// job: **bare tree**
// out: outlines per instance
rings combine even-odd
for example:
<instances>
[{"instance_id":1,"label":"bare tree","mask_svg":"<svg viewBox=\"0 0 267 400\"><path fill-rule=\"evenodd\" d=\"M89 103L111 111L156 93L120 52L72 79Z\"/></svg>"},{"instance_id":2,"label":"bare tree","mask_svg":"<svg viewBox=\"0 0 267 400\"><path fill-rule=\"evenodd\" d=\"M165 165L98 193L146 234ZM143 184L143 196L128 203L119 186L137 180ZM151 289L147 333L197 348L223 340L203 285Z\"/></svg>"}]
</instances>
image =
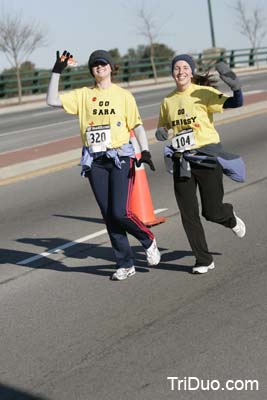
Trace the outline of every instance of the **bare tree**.
<instances>
[{"instance_id":1,"label":"bare tree","mask_svg":"<svg viewBox=\"0 0 267 400\"><path fill-rule=\"evenodd\" d=\"M15 70L16 74L18 91L18 100L21 104L22 96L21 74L20 73L21 65L33 51L42 46L45 45L44 39L45 35L43 31L40 29L39 25L36 21L28 22L23 20L22 13L21 11L14 13L8 13L2 12L0 16L0 51L2 51L11 65Z\"/></svg>"},{"instance_id":2,"label":"bare tree","mask_svg":"<svg viewBox=\"0 0 267 400\"><path fill-rule=\"evenodd\" d=\"M266 19L263 14L261 8L255 8L249 16L248 15L246 8L242 0L237 0L234 8L237 14L239 22L239 30L241 34L247 37L253 49L259 48L263 39L266 34Z\"/></svg>"},{"instance_id":3,"label":"bare tree","mask_svg":"<svg viewBox=\"0 0 267 400\"><path fill-rule=\"evenodd\" d=\"M148 39L150 51L150 60L152 68L154 79L156 83L157 81L157 74L154 57L154 47L156 40L158 36L159 30L156 25L155 19L152 13L147 11L144 6L138 11L138 16L141 21L140 32L141 35Z\"/></svg>"}]
</instances>

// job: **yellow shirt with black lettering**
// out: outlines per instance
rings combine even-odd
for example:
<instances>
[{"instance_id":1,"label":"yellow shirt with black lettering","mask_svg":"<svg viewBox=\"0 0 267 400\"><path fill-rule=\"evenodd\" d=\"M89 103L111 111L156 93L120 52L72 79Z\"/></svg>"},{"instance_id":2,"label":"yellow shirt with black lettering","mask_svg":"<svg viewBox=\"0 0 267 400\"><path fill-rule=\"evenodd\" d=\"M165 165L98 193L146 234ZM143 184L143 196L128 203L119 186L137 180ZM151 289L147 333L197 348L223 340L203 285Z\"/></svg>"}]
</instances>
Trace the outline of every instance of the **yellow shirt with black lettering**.
<instances>
[{"instance_id":1,"label":"yellow shirt with black lettering","mask_svg":"<svg viewBox=\"0 0 267 400\"><path fill-rule=\"evenodd\" d=\"M109 125L111 130L111 148L117 148L129 142L130 136L130 131L136 126L142 124L134 96L127 90L122 88L113 83L109 88L103 89L96 87L89 88L85 87L70 91L59 96L65 111L70 114L78 115L79 118L80 132L83 144L88 147L86 134L87 128L100 126Z\"/></svg>"},{"instance_id":2,"label":"yellow shirt with black lettering","mask_svg":"<svg viewBox=\"0 0 267 400\"><path fill-rule=\"evenodd\" d=\"M192 148L198 148L208 144L219 143L220 139L219 135L214 126L213 117L213 113L223 111L223 105L228 97L223 94L218 90L212 87L191 84L185 91L179 93L176 89L164 98L161 104L158 125L158 127L165 127L169 129L173 129L173 137L183 130L191 128L194 132L195 144Z\"/></svg>"}]
</instances>

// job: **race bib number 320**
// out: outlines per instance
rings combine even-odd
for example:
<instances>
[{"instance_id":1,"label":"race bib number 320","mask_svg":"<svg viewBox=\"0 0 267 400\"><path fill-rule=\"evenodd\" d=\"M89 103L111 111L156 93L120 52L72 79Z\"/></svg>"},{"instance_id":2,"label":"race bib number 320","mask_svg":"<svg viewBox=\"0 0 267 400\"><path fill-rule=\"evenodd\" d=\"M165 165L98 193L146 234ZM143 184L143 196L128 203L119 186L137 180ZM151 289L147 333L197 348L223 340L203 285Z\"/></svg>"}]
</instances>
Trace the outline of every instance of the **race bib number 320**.
<instances>
[{"instance_id":1,"label":"race bib number 320","mask_svg":"<svg viewBox=\"0 0 267 400\"><path fill-rule=\"evenodd\" d=\"M88 144L92 152L99 152L106 151L108 147L109 149L111 146L111 134L110 125L100 125L96 126L89 126L86 131L86 135Z\"/></svg>"},{"instance_id":2,"label":"race bib number 320","mask_svg":"<svg viewBox=\"0 0 267 400\"><path fill-rule=\"evenodd\" d=\"M172 147L175 149L179 152L183 152L184 151L189 150L195 145L195 141L193 129L189 128L191 129L187 129L183 130L177 135L172 139Z\"/></svg>"}]
</instances>

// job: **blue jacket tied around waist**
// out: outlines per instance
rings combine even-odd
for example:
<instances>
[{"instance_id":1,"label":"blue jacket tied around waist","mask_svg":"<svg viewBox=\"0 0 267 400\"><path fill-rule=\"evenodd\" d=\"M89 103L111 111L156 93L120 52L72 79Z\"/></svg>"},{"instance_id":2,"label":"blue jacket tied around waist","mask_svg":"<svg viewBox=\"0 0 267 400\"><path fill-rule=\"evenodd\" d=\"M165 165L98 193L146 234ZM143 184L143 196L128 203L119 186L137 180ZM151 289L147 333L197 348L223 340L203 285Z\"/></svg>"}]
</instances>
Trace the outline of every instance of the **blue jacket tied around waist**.
<instances>
[{"instance_id":1,"label":"blue jacket tied around waist","mask_svg":"<svg viewBox=\"0 0 267 400\"><path fill-rule=\"evenodd\" d=\"M191 177L191 172L190 163L193 163L204 166L208 168L215 168L216 164L219 163L223 169L223 173L231 179L238 182L245 182L246 178L246 168L243 159L238 155L227 152L223 149L221 143L217 144L212 144L204 146L198 149L187 151L180 153L176 152L171 145L167 145L164 150L165 163L168 169L168 172L173 173L172 166L172 162L180 162L180 178L185 179Z\"/></svg>"}]
</instances>

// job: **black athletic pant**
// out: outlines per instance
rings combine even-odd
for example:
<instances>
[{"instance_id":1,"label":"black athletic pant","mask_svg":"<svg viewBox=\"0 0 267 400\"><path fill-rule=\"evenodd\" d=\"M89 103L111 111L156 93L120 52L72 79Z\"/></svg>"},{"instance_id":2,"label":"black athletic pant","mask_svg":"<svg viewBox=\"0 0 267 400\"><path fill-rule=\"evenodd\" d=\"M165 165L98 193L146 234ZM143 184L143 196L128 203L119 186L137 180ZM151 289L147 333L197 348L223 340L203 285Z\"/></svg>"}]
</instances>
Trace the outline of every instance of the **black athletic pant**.
<instances>
[{"instance_id":1,"label":"black athletic pant","mask_svg":"<svg viewBox=\"0 0 267 400\"><path fill-rule=\"evenodd\" d=\"M229 228L233 228L236 224L236 220L233 211L233 206L227 203L223 203L224 190L223 185L223 174L221 166L218 163L215 168L204 167L196 164L190 163L191 169L191 178L183 182L179 176L179 161L174 161L174 172L173 176L174 182L174 189L177 202L181 215L182 222L193 253L196 258L196 266L206 266L212 263L213 257L209 252L202 224L201 224L197 194L197 187L199 190L202 209L202 216L209 221L215 222Z\"/></svg>"}]
</instances>

